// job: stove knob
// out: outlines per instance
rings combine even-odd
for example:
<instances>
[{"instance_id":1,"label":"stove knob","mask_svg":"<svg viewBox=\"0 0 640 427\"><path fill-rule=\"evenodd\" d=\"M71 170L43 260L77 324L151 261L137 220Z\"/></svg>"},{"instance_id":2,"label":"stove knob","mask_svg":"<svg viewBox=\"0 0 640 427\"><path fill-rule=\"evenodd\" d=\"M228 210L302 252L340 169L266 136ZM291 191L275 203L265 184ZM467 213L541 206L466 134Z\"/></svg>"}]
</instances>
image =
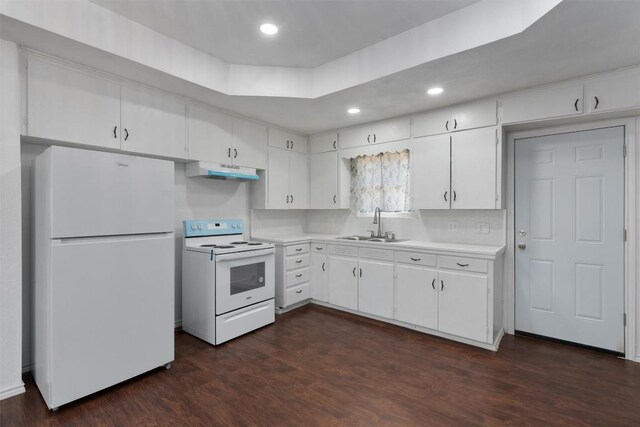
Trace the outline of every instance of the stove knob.
<instances>
[{"instance_id":1,"label":"stove knob","mask_svg":"<svg viewBox=\"0 0 640 427\"><path fill-rule=\"evenodd\" d=\"M196 229L196 225L194 224L192 224L191 227L192 230L195 230Z\"/></svg>"},{"instance_id":2,"label":"stove knob","mask_svg":"<svg viewBox=\"0 0 640 427\"><path fill-rule=\"evenodd\" d=\"M236 226L238 225L234 224L233 223L232 228L236 229L238 227Z\"/></svg>"},{"instance_id":3,"label":"stove knob","mask_svg":"<svg viewBox=\"0 0 640 427\"><path fill-rule=\"evenodd\" d=\"M198 227L199 230L202 230L203 228L202 224L199 224Z\"/></svg>"},{"instance_id":4,"label":"stove knob","mask_svg":"<svg viewBox=\"0 0 640 427\"><path fill-rule=\"evenodd\" d=\"M241 224L237 224L237 228L240 229L241 228Z\"/></svg>"}]
</instances>

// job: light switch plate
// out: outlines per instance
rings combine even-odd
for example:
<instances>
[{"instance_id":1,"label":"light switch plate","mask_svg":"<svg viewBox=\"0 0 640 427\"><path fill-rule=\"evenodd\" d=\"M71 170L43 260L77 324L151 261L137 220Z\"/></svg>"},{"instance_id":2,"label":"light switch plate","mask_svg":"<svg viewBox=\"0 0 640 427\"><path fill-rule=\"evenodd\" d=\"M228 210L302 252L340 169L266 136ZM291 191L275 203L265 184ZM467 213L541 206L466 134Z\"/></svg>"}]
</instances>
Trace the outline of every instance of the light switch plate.
<instances>
[{"instance_id":1,"label":"light switch plate","mask_svg":"<svg viewBox=\"0 0 640 427\"><path fill-rule=\"evenodd\" d=\"M477 225L477 234L489 234L490 230L490 224L485 222L478 222Z\"/></svg>"},{"instance_id":2,"label":"light switch plate","mask_svg":"<svg viewBox=\"0 0 640 427\"><path fill-rule=\"evenodd\" d=\"M458 222L448 222L448 231L453 232L457 232L458 230Z\"/></svg>"}]
</instances>

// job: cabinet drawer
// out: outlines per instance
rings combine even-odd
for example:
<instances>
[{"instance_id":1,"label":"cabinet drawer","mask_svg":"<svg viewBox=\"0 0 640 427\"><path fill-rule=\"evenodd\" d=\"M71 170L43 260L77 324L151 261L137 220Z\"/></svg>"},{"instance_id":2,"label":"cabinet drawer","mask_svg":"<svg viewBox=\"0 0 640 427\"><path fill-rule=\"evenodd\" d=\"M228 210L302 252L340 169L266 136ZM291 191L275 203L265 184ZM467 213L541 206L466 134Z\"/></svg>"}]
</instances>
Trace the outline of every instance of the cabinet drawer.
<instances>
[{"instance_id":1,"label":"cabinet drawer","mask_svg":"<svg viewBox=\"0 0 640 427\"><path fill-rule=\"evenodd\" d=\"M358 254L358 248L354 246L338 245L330 245L329 248L329 252L332 254L350 256L356 257Z\"/></svg>"},{"instance_id":2,"label":"cabinet drawer","mask_svg":"<svg viewBox=\"0 0 640 427\"><path fill-rule=\"evenodd\" d=\"M460 257L444 256L438 256L438 266L441 268L454 269L458 270L471 271L483 273L488 273L488 261L476 259Z\"/></svg>"},{"instance_id":3,"label":"cabinet drawer","mask_svg":"<svg viewBox=\"0 0 640 427\"><path fill-rule=\"evenodd\" d=\"M303 269L290 272L287 273L286 288L302 283L309 281L309 271L308 267Z\"/></svg>"},{"instance_id":4,"label":"cabinet drawer","mask_svg":"<svg viewBox=\"0 0 640 427\"><path fill-rule=\"evenodd\" d=\"M328 252L328 245L324 243L313 243L311 244L312 252L320 253L324 253Z\"/></svg>"},{"instance_id":5,"label":"cabinet drawer","mask_svg":"<svg viewBox=\"0 0 640 427\"><path fill-rule=\"evenodd\" d=\"M359 256L363 258L393 261L394 257L394 253L393 250L389 250L374 248L359 248Z\"/></svg>"},{"instance_id":6,"label":"cabinet drawer","mask_svg":"<svg viewBox=\"0 0 640 427\"><path fill-rule=\"evenodd\" d=\"M310 288L309 283L304 283L294 287L289 288L285 290L285 306L289 306L296 303L310 298Z\"/></svg>"},{"instance_id":7,"label":"cabinet drawer","mask_svg":"<svg viewBox=\"0 0 640 427\"><path fill-rule=\"evenodd\" d=\"M286 261L286 266L287 270L292 270L300 268L309 266L310 258L310 254L303 254L305 255L294 256L288 257Z\"/></svg>"},{"instance_id":8,"label":"cabinet drawer","mask_svg":"<svg viewBox=\"0 0 640 427\"><path fill-rule=\"evenodd\" d=\"M418 265L435 267L437 264L437 259L435 255L420 253L399 251L396 254L396 262L400 263L413 264Z\"/></svg>"},{"instance_id":9,"label":"cabinet drawer","mask_svg":"<svg viewBox=\"0 0 640 427\"><path fill-rule=\"evenodd\" d=\"M295 245L287 246L286 250L286 254L289 255L295 255L299 254L308 253L309 251L309 244L298 244L300 245Z\"/></svg>"}]
</instances>

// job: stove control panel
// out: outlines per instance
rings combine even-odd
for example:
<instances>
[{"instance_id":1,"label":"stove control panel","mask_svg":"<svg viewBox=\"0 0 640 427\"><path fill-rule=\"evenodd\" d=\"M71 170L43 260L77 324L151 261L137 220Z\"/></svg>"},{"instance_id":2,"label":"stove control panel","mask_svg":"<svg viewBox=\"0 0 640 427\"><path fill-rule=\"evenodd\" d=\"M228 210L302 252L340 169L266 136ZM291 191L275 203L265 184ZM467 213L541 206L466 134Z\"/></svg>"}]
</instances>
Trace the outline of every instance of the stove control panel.
<instances>
[{"instance_id":1,"label":"stove control panel","mask_svg":"<svg viewBox=\"0 0 640 427\"><path fill-rule=\"evenodd\" d=\"M234 220L187 220L183 221L184 229L184 237L191 237L214 236L221 235L242 235L244 232L244 225L243 220L239 219Z\"/></svg>"}]
</instances>

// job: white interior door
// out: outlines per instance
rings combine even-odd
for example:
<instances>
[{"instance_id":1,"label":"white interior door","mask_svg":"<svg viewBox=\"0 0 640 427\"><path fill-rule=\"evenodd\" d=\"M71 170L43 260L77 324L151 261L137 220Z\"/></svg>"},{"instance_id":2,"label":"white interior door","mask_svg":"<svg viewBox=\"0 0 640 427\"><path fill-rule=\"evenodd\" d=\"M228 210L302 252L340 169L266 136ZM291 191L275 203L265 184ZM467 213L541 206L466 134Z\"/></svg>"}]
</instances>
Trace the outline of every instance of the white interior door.
<instances>
[{"instance_id":1,"label":"white interior door","mask_svg":"<svg viewBox=\"0 0 640 427\"><path fill-rule=\"evenodd\" d=\"M616 127L515 140L516 180L515 228L516 248L516 330L555 338L624 353L624 328L623 324L624 302L624 164L623 159L624 127Z\"/></svg>"}]
</instances>

